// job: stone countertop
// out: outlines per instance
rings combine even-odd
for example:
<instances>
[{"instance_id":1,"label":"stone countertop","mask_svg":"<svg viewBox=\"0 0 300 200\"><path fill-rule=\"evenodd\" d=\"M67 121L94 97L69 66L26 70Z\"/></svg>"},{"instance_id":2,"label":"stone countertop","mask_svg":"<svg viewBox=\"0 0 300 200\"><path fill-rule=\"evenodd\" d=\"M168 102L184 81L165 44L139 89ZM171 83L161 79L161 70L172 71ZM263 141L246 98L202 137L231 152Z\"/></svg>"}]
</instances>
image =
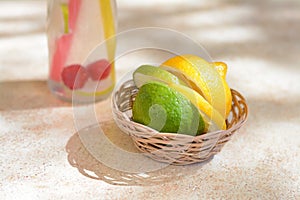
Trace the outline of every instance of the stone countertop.
<instances>
[{"instance_id":1,"label":"stone countertop","mask_svg":"<svg viewBox=\"0 0 300 200\"><path fill-rule=\"evenodd\" d=\"M95 160L83 146L77 132L74 110L70 104L61 102L52 96L47 87L47 52L46 37L44 32L46 9L46 1L0 1L0 172L0 199L300 199L300 57L300 34L300 4L296 1L247 1L237 0L215 1L184 1L173 0L161 1L157 0L149 2L118 0L119 31L144 26L155 26L171 28L186 34L200 43L206 48L214 60L223 60L229 65L228 80L230 86L240 91L246 98L249 106L250 114L247 123L232 139L214 159L204 165L198 164L182 167L170 167L146 174L135 174L119 171L108 167ZM94 110L112 142L129 151L136 151L131 140L117 128L112 119L108 100L95 104ZM118 77L130 70L117 66ZM91 106L80 106L85 109Z\"/></svg>"}]
</instances>

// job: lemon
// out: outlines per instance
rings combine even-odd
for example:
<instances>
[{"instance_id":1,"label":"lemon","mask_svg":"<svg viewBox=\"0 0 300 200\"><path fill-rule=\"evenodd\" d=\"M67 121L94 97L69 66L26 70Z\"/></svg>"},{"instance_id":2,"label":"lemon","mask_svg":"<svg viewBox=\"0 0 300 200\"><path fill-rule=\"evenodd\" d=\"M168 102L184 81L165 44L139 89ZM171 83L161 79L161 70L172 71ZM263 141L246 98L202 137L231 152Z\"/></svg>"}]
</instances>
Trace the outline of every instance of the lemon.
<instances>
[{"instance_id":1,"label":"lemon","mask_svg":"<svg viewBox=\"0 0 300 200\"><path fill-rule=\"evenodd\" d=\"M171 84L173 83L169 84L169 87L174 89L179 92L192 102L199 110L206 124L205 129L211 131L219 130L220 129L225 130L226 128L226 124L223 116L221 116L219 112L215 109L198 93L194 90L186 86L173 84Z\"/></svg>"},{"instance_id":2,"label":"lemon","mask_svg":"<svg viewBox=\"0 0 300 200\"><path fill-rule=\"evenodd\" d=\"M224 82L217 70L213 67L211 67L211 64L205 60L197 56L193 55L184 55L180 56L176 56L164 62L162 66L174 68L182 73L188 80L192 82L194 86L193 89L199 92L221 115L225 121L226 115L226 98L224 86Z\"/></svg>"},{"instance_id":3,"label":"lemon","mask_svg":"<svg viewBox=\"0 0 300 200\"><path fill-rule=\"evenodd\" d=\"M142 65L135 70L133 74L133 80L135 84L138 88L142 86L144 84L149 82L150 81L156 81L168 83L180 84L184 85L186 84L182 81L176 76L172 74L167 71L157 67L149 65Z\"/></svg>"},{"instance_id":4,"label":"lemon","mask_svg":"<svg viewBox=\"0 0 300 200\"><path fill-rule=\"evenodd\" d=\"M226 107L226 118L227 118L231 110L232 104L232 97L230 88L227 83L226 81L227 65L226 63L222 62L213 62L212 65L217 71L221 77L222 79L223 84L225 92L225 97L226 97L225 101Z\"/></svg>"},{"instance_id":5,"label":"lemon","mask_svg":"<svg viewBox=\"0 0 300 200\"><path fill-rule=\"evenodd\" d=\"M183 72L175 68L171 67L164 66L160 66L160 68L165 70L171 73L176 76L181 80L182 80L182 83L183 81L185 85L191 88L196 91L203 96L201 91L196 84L186 77L183 73L181 73Z\"/></svg>"},{"instance_id":6,"label":"lemon","mask_svg":"<svg viewBox=\"0 0 300 200\"><path fill-rule=\"evenodd\" d=\"M68 4L64 3L61 4L61 9L63 14L64 24L64 32L65 34L69 33L69 13Z\"/></svg>"},{"instance_id":7,"label":"lemon","mask_svg":"<svg viewBox=\"0 0 300 200\"><path fill-rule=\"evenodd\" d=\"M134 121L143 124L161 132L177 133L182 134L186 134L194 136L203 133L205 128L205 124L197 108L184 96L182 94L162 83L153 81L145 84L140 87L134 102L132 112Z\"/></svg>"}]
</instances>

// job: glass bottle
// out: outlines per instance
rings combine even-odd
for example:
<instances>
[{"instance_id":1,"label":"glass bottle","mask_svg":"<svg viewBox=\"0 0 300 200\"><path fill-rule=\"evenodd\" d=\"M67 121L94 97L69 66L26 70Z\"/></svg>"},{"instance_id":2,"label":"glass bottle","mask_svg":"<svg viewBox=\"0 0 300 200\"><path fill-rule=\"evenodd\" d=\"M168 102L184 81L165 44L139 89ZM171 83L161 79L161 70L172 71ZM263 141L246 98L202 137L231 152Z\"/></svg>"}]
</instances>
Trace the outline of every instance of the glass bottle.
<instances>
[{"instance_id":1,"label":"glass bottle","mask_svg":"<svg viewBox=\"0 0 300 200\"><path fill-rule=\"evenodd\" d=\"M48 0L47 32L49 55L49 75L48 84L51 91L59 98L68 101L72 101L76 103L88 103L101 100L107 98L113 89L115 82L115 76L114 59L116 43L114 37L116 29L116 5L114 0ZM91 52L101 44L105 46L104 50L96 54Z\"/></svg>"}]
</instances>

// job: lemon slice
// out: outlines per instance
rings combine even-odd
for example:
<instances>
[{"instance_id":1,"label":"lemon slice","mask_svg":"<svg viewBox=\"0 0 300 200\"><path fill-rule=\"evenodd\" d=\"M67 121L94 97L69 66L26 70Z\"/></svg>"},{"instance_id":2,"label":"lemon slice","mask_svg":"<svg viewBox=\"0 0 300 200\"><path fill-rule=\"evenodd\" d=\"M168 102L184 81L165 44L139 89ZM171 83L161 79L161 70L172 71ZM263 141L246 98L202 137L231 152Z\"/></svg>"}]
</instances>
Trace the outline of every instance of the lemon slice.
<instances>
[{"instance_id":1,"label":"lemon slice","mask_svg":"<svg viewBox=\"0 0 300 200\"><path fill-rule=\"evenodd\" d=\"M206 130L213 131L220 129L225 130L226 130L226 124L224 118L217 110L213 108L211 104L207 101L198 93L194 90L188 87L171 83L167 85L171 88L172 88L179 92L192 102L199 110L206 123ZM216 125L217 127L214 126Z\"/></svg>"},{"instance_id":2,"label":"lemon slice","mask_svg":"<svg viewBox=\"0 0 300 200\"><path fill-rule=\"evenodd\" d=\"M223 62L213 62L212 65L217 71L222 78L223 86L224 84L226 106L226 118L227 118L231 110L232 104L232 97L230 88L227 83L226 80L227 68L227 64Z\"/></svg>"},{"instance_id":3,"label":"lemon slice","mask_svg":"<svg viewBox=\"0 0 300 200\"><path fill-rule=\"evenodd\" d=\"M112 11L113 8L110 0L99 0L100 9L102 14L102 21L104 28L104 36L107 41L106 44L106 46L108 54L108 59L111 64L111 76L113 80L114 83L115 81L115 74L114 59L115 53L116 41L113 37L115 34L115 20L113 10Z\"/></svg>"},{"instance_id":4,"label":"lemon slice","mask_svg":"<svg viewBox=\"0 0 300 200\"><path fill-rule=\"evenodd\" d=\"M69 15L68 4L64 3L62 3L61 6L61 8L64 20L64 32L65 34L69 33Z\"/></svg>"},{"instance_id":5,"label":"lemon slice","mask_svg":"<svg viewBox=\"0 0 300 200\"><path fill-rule=\"evenodd\" d=\"M203 59L197 56L191 55L184 55L180 56L176 56L164 62L162 65L163 66L174 68L178 70L190 81L194 83L193 89L197 91L201 91L201 95L208 101L210 105L216 109L225 120L226 116L226 107L225 102L226 102L224 82L216 69L212 67L210 63Z\"/></svg>"}]
</instances>

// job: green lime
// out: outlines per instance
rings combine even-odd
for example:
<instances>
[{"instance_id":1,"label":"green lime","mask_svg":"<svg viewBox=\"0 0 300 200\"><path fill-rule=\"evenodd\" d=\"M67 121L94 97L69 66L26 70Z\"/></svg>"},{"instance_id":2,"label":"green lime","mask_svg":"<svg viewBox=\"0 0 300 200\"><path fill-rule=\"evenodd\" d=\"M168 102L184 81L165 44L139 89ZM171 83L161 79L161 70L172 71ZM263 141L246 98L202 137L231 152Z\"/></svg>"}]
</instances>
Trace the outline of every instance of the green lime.
<instances>
[{"instance_id":1,"label":"green lime","mask_svg":"<svg viewBox=\"0 0 300 200\"><path fill-rule=\"evenodd\" d=\"M184 96L180 93L164 84L159 82L150 82L141 86L134 101L132 110L133 114L133 120L138 123L148 126L158 131L162 132L177 133L190 135L194 136L203 133L205 126L205 124L197 108Z\"/></svg>"},{"instance_id":2,"label":"green lime","mask_svg":"<svg viewBox=\"0 0 300 200\"><path fill-rule=\"evenodd\" d=\"M133 79L135 84L138 88L145 84L146 83L153 81L156 81L166 83L172 83L176 84L185 85L185 83L178 78L178 77L167 71L161 68L149 65L142 65L134 71L133 75Z\"/></svg>"}]
</instances>

